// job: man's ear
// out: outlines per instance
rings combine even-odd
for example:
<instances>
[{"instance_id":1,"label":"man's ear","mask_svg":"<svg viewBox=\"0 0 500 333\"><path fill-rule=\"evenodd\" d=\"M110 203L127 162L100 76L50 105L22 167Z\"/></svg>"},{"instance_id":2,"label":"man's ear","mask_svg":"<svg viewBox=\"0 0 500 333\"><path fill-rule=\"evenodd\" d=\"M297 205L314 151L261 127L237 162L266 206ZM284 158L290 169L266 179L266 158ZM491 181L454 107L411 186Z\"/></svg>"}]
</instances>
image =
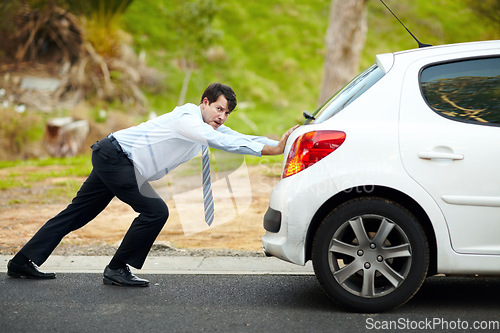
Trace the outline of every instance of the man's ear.
<instances>
[{"instance_id":1,"label":"man's ear","mask_svg":"<svg viewBox=\"0 0 500 333\"><path fill-rule=\"evenodd\" d=\"M206 97L201 101L200 106L201 111L202 111L208 106L207 102L208 104L208 100Z\"/></svg>"}]
</instances>

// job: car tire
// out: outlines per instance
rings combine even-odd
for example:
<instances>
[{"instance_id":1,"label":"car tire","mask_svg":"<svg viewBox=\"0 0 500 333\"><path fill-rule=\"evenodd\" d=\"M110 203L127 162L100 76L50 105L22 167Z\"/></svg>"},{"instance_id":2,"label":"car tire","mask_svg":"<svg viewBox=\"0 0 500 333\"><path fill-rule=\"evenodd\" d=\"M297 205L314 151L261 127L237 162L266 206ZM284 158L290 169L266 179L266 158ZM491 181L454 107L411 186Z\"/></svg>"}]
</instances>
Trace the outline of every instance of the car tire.
<instances>
[{"instance_id":1,"label":"car tire","mask_svg":"<svg viewBox=\"0 0 500 333\"><path fill-rule=\"evenodd\" d=\"M429 246L424 231L413 214L395 202L383 198L365 197L350 200L335 209L322 221L315 234L312 251L312 257L315 274L322 287L332 300L352 310L362 312L381 312L404 304L418 291L426 277L429 265Z\"/></svg>"}]
</instances>

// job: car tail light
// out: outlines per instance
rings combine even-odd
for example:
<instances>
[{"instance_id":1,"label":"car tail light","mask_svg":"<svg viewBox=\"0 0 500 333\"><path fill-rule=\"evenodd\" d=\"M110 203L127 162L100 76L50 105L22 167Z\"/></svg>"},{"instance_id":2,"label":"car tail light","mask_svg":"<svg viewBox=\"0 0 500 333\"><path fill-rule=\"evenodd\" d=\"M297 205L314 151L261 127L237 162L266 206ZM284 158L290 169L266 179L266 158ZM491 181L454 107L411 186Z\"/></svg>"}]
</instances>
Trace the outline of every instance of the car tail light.
<instances>
[{"instance_id":1,"label":"car tail light","mask_svg":"<svg viewBox=\"0 0 500 333\"><path fill-rule=\"evenodd\" d=\"M293 144L288 155L282 177L283 178L293 175L309 167L322 159L338 148L344 141L346 137L345 133L341 131L334 131L326 130L324 131L316 131L308 132L298 137Z\"/></svg>"}]
</instances>

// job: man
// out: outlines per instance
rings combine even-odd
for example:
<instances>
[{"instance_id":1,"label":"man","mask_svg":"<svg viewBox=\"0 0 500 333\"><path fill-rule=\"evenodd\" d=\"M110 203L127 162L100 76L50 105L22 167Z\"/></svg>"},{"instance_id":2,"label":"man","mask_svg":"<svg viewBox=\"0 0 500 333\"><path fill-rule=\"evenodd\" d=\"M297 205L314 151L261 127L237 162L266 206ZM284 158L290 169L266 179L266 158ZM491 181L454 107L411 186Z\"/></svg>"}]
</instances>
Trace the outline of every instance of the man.
<instances>
[{"instance_id":1,"label":"man","mask_svg":"<svg viewBox=\"0 0 500 333\"><path fill-rule=\"evenodd\" d=\"M200 105L186 104L176 108L171 112L139 125L112 133L92 146L92 158L93 170L76 195L71 204L56 216L49 220L8 263L8 275L12 277L22 277L38 279L54 279L56 274L39 271L38 266L43 264L65 235L82 227L96 217L109 203L115 196L132 207L139 215L135 218L111 261L106 267L103 274L103 283L111 285L146 287L150 282L131 273L129 266L140 269L143 265L151 246L165 224L169 214L166 204L156 193L147 181L160 178L179 165L198 155L203 145L239 154L266 155L282 155L287 138L296 126L287 131L278 142L264 137L244 135L230 129L224 125L237 103L234 91L228 86L218 83L212 83L203 93Z\"/></svg>"}]
</instances>

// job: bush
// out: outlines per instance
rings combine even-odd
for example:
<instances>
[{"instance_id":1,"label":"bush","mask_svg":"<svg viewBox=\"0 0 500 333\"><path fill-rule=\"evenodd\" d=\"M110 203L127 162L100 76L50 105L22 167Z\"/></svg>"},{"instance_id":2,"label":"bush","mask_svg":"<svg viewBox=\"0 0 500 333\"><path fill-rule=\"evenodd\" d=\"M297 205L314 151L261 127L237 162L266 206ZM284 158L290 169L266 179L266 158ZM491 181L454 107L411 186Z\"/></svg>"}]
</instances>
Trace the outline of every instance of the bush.
<instances>
[{"instance_id":1,"label":"bush","mask_svg":"<svg viewBox=\"0 0 500 333\"><path fill-rule=\"evenodd\" d=\"M36 155L33 149L27 149L30 144L41 140L43 133L43 122L41 117L31 112L18 113L11 108L0 108L0 119L3 119L0 123L0 160L9 159L15 159L33 157L32 155Z\"/></svg>"}]
</instances>

